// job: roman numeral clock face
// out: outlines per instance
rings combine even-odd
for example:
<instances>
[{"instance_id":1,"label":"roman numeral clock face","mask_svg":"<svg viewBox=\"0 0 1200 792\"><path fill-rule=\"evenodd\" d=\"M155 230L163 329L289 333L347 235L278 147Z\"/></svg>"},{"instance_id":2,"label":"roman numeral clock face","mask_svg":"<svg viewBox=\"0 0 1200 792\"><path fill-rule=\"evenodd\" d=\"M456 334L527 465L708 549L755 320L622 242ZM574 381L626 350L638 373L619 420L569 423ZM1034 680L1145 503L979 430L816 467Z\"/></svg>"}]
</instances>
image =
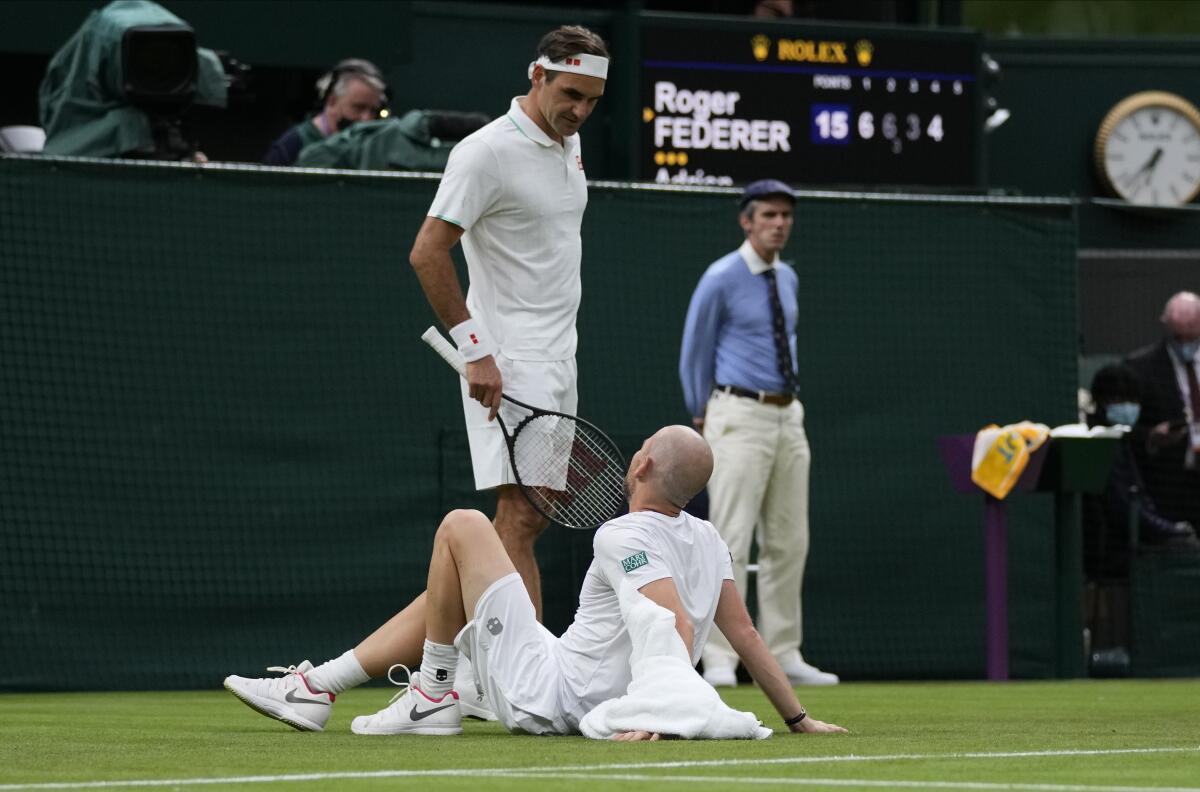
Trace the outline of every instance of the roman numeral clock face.
<instances>
[{"instance_id":1,"label":"roman numeral clock face","mask_svg":"<svg viewBox=\"0 0 1200 792\"><path fill-rule=\"evenodd\" d=\"M1098 176L1106 188L1117 196L1135 204L1155 206L1177 206L1191 202L1200 192L1200 110L1181 97L1166 92L1150 91L1132 95L1113 107L1101 124L1096 137L1095 153Z\"/></svg>"}]
</instances>

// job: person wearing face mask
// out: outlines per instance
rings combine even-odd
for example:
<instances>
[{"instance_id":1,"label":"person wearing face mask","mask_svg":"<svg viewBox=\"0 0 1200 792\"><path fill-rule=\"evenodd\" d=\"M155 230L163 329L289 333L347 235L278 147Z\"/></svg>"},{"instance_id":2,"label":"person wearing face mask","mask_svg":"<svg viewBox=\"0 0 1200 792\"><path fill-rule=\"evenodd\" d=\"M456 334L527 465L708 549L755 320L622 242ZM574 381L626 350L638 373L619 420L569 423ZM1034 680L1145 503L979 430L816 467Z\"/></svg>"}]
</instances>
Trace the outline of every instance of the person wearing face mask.
<instances>
[{"instance_id":1,"label":"person wearing face mask","mask_svg":"<svg viewBox=\"0 0 1200 792\"><path fill-rule=\"evenodd\" d=\"M1141 378L1144 386L1140 415L1134 431L1135 448L1148 491L1160 507L1162 513L1172 519L1200 526L1200 382L1197 377L1200 366L1200 295L1184 291L1173 295L1167 302L1161 318L1165 336L1156 344L1133 353L1126 362Z\"/></svg>"},{"instance_id":2,"label":"person wearing face mask","mask_svg":"<svg viewBox=\"0 0 1200 792\"><path fill-rule=\"evenodd\" d=\"M377 118L387 90L386 84L379 69L369 61L361 59L345 59L317 81L316 87L321 104L320 109L310 117L290 128L271 144L262 161L268 165L289 166L295 163L304 147L322 140L359 122Z\"/></svg>"},{"instance_id":3,"label":"person wearing face mask","mask_svg":"<svg viewBox=\"0 0 1200 792\"><path fill-rule=\"evenodd\" d=\"M804 408L799 400L796 367L796 335L799 316L797 273L778 257L790 235L796 198L788 184L769 178L748 185L741 198L739 222L745 238L741 247L709 265L694 291L686 317L679 366L686 406L716 456L716 468L708 487L710 517L731 549L735 585L745 596L751 539L756 538L759 547L757 580L758 630L793 685L837 685L839 678L806 662L801 653L802 629L801 589L809 542L808 495L811 454L804 426ZM735 686L738 657L725 636L712 633L703 652L704 678L714 686Z\"/></svg>"},{"instance_id":4,"label":"person wearing face mask","mask_svg":"<svg viewBox=\"0 0 1200 792\"><path fill-rule=\"evenodd\" d=\"M1131 508L1136 509L1139 540L1144 543L1154 544L1194 538L1193 523L1168 517L1148 489L1134 451L1137 443L1133 432L1123 438L1106 487L1102 494L1106 534L1095 538L1097 545L1091 549L1102 555L1114 546L1127 547L1130 543L1129 531ZM1091 393L1095 408L1088 420L1089 425L1099 425L1135 427L1141 418L1144 387L1142 379L1130 366L1114 364L1099 369L1093 377ZM1117 563L1127 563L1127 559Z\"/></svg>"},{"instance_id":5,"label":"person wearing face mask","mask_svg":"<svg viewBox=\"0 0 1200 792\"><path fill-rule=\"evenodd\" d=\"M1121 439L1105 488L1101 493L1083 496L1083 516L1086 623L1092 638L1091 668L1094 675L1123 675L1129 668L1128 584L1135 537L1130 534L1136 530L1136 543L1164 549L1198 545L1192 524L1165 516L1147 490L1134 451L1137 442L1130 433ZM1088 425L1137 426L1142 410L1142 381L1134 370L1122 363L1100 368L1093 377L1090 391L1095 408L1088 418Z\"/></svg>"}]
</instances>

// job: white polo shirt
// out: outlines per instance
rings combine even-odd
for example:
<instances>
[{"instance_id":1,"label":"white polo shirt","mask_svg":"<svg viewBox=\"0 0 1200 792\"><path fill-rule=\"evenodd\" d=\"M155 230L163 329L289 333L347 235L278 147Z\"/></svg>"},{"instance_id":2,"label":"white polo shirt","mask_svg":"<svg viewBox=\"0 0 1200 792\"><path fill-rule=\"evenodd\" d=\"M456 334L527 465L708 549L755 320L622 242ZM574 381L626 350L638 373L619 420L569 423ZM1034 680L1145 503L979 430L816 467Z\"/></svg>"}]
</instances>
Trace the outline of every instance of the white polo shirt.
<instances>
[{"instance_id":1,"label":"white polo shirt","mask_svg":"<svg viewBox=\"0 0 1200 792\"><path fill-rule=\"evenodd\" d=\"M550 138L526 115L515 97L508 112L459 142L452 151L429 215L464 228L462 243L468 267L469 285L466 302L472 317L481 324L503 354L513 360L551 361L572 359L577 341L575 322L580 299L581 223L588 196L578 133L566 138L561 146Z\"/></svg>"},{"instance_id":2,"label":"white polo shirt","mask_svg":"<svg viewBox=\"0 0 1200 792\"><path fill-rule=\"evenodd\" d=\"M555 646L564 686L558 696L575 728L584 715L602 701L625 694L632 677L630 662L632 643L620 609L619 594L622 581L629 580L636 589L666 577L672 578L683 606L694 626L693 646L687 647L693 662L697 662L713 625L723 582L733 578L730 550L712 524L681 511L676 517L648 511L640 511L618 517L602 526L594 536L594 559L585 576L574 621Z\"/></svg>"}]
</instances>

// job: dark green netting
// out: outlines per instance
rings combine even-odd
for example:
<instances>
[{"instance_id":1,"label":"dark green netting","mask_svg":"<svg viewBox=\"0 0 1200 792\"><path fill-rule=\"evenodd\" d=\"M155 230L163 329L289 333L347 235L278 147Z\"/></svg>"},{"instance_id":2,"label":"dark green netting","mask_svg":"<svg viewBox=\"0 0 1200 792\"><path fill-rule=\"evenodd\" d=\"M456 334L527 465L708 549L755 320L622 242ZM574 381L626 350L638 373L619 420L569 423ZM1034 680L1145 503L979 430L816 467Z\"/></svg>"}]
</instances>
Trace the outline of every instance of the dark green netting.
<instances>
[{"instance_id":1,"label":"dark green netting","mask_svg":"<svg viewBox=\"0 0 1200 792\"><path fill-rule=\"evenodd\" d=\"M433 317L405 260L436 186L433 180L392 176L0 158L0 689L212 687L227 673L334 656L353 644L422 588L433 531L446 508L490 504L472 490L455 377L417 338ZM1067 202L808 195L801 198L793 241L785 254L801 275L800 375L813 453L812 549L805 589L806 656L850 678L977 677L984 673L982 500L952 492L936 449L936 436L1029 418L1053 424L1074 419L1076 376L1075 219ZM579 321L581 413L611 432L628 455L644 435L665 423L687 421L675 367L686 304L703 267L741 242L731 194L594 185L584 228L584 299ZM1053 507L1047 496L1024 496L1010 506L1013 674L1025 677L1053 672ZM539 544L548 624L557 631L568 623L590 554L590 536L552 528Z\"/></svg>"}]
</instances>

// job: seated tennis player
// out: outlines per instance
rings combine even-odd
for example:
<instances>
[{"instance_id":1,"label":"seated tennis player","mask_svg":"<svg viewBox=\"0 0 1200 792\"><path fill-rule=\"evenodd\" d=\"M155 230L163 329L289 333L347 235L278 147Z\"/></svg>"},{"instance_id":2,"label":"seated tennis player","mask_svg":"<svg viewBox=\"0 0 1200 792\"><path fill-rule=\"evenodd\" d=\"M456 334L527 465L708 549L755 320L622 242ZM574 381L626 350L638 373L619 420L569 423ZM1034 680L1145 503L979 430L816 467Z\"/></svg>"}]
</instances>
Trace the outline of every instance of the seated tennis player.
<instances>
[{"instance_id":1,"label":"seated tennis player","mask_svg":"<svg viewBox=\"0 0 1200 792\"><path fill-rule=\"evenodd\" d=\"M510 731L537 734L578 734L583 716L603 702L624 696L630 687L633 643L622 615L619 592L629 586L674 615L675 628L694 666L715 622L792 732L843 732L843 728L808 717L779 665L760 638L733 583L729 550L712 525L683 512L683 506L704 487L714 467L711 450L699 434L685 426L669 426L652 435L632 458L626 478L630 512L603 525L594 536L594 559L585 577L574 623L557 639L537 620L528 593L487 517L476 511L458 510L447 515L436 533L426 592L388 624L423 617L423 650L416 636L406 655L421 655L421 667L394 702L374 715L355 717L351 728L356 734L460 734L462 715L453 680L460 650L468 656L500 722ZM225 687L254 709L302 730L321 730L328 718L335 694L366 679L365 670L341 678L306 663L275 679L226 678ZM616 735L616 740L658 739L659 733L631 731Z\"/></svg>"}]
</instances>

